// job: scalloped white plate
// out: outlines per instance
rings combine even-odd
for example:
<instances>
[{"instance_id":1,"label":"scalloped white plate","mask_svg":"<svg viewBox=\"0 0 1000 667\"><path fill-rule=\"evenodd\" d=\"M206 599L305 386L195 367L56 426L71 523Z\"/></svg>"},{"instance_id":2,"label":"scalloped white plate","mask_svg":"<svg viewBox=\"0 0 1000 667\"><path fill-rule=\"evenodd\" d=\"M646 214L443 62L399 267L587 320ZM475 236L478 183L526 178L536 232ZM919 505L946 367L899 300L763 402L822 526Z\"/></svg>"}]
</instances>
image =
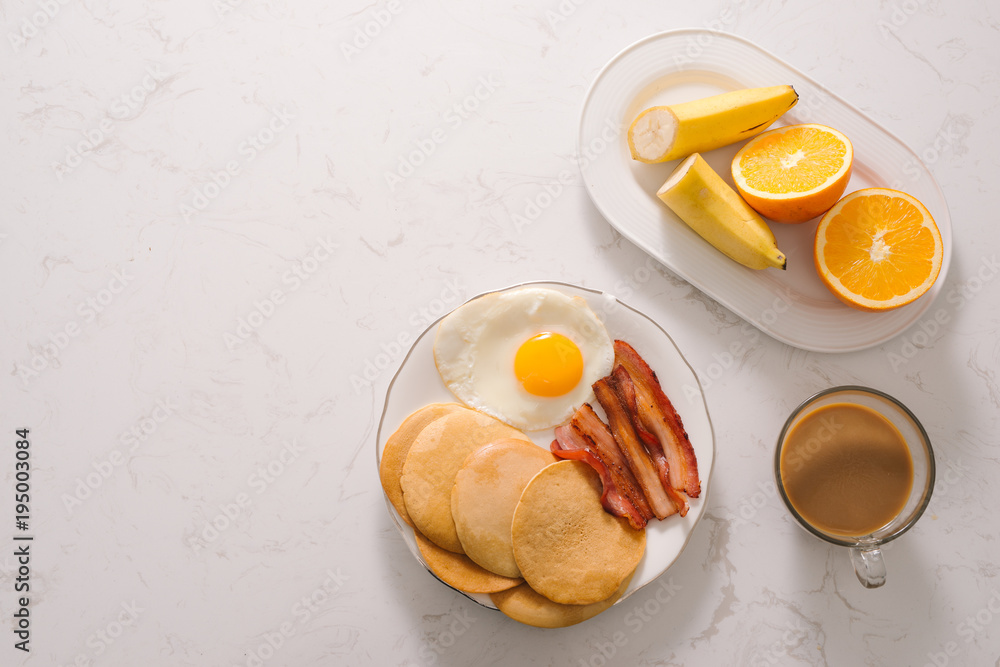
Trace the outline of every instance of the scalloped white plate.
<instances>
[{"instance_id":1,"label":"scalloped white plate","mask_svg":"<svg viewBox=\"0 0 1000 667\"><path fill-rule=\"evenodd\" d=\"M651 366L681 417L696 453L702 485L701 497L690 500L690 509L686 517L676 515L648 523L646 551L634 574L629 587L619 602L660 576L680 555L706 508L715 453L714 435L705 400L696 375L669 335L649 317L605 293L560 282L531 282L512 286L499 291L506 291L528 285L549 287L569 295L583 297L605 325L611 337L628 341ZM420 335L404 359L389 385L377 435L376 464L380 462L387 439L410 413L429 403L457 401L439 377L433 357L433 343L439 319ZM413 555L426 568L416 544L412 528L404 522L386 497L388 510ZM536 444L547 449L554 437L553 429L527 432ZM495 609L488 595L475 595L458 591L484 606Z\"/></svg>"},{"instance_id":2,"label":"scalloped white plate","mask_svg":"<svg viewBox=\"0 0 1000 667\"><path fill-rule=\"evenodd\" d=\"M941 190L922 161L896 137L812 79L749 41L725 33L687 28L653 35L625 48L602 69L589 90L581 112L578 151L584 183L597 208L615 229L675 273L766 333L794 347L823 352L847 352L871 347L894 337L921 318L943 287L950 262L952 239L949 211ZM678 162L650 165L631 160L625 134L635 116L649 106L682 102L736 89L791 83L801 98L774 126L812 122L833 126L848 135L854 147L854 166L847 193L866 187L890 187L910 193L927 206L939 227L945 248L940 276L927 294L907 306L885 313L865 313L842 304L823 285L814 269L812 245L818 219L801 225L769 223L788 259L788 270L753 271L735 263L705 242L658 200L655 194ZM705 159L732 185L730 162L742 143L704 153Z\"/></svg>"}]
</instances>

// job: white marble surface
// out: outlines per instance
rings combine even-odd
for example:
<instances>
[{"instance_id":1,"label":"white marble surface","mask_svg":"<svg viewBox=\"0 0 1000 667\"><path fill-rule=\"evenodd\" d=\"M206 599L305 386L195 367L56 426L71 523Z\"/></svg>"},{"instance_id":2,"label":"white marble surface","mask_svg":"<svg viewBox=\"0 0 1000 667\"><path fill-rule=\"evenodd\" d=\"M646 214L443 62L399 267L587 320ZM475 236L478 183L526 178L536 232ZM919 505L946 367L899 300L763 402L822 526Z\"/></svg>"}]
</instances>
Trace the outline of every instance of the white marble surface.
<instances>
[{"instance_id":1,"label":"white marble surface","mask_svg":"<svg viewBox=\"0 0 1000 667\"><path fill-rule=\"evenodd\" d=\"M3 3L0 214L2 397L0 408L0 605L3 665L909 665L993 665L1000 654L996 436L1000 403L996 242L1000 11L989 2L605 2L180 0L176 1L21 0ZM445 303L532 278L560 280L617 293L667 328L702 379L715 428L717 455L708 512L681 558L663 579L679 588L667 606L648 588L587 624L560 631L532 630L476 605L431 579L412 558L386 512L375 469L375 431L389 377L401 358L400 345L420 332ZM954 227L951 271L931 319L874 349L841 355L809 353L775 342L664 270L641 271L646 255L612 231L588 200L573 161L577 117L586 88L604 63L626 45L653 32L682 27L715 27L751 39L853 103L923 156L947 196ZM898 396L923 419L937 449L940 482L925 518L886 552L890 580L881 590L863 590L842 551L810 538L787 518L770 481L772 444L788 410L814 391L843 382L873 385ZM31 654L14 650L14 428L32 429ZM514 222L545 188L565 177L568 184L529 227ZM431 143L417 166L400 164ZM413 166L401 183L385 176Z\"/></svg>"}]
</instances>

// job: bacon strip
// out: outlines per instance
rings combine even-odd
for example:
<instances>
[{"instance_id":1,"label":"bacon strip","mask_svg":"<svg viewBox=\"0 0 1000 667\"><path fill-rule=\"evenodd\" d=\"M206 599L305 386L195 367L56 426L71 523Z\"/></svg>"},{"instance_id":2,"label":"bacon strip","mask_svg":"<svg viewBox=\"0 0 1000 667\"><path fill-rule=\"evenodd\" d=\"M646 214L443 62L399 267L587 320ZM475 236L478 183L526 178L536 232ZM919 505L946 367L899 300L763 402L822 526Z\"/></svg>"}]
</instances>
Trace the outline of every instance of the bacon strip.
<instances>
[{"instance_id":1,"label":"bacon strip","mask_svg":"<svg viewBox=\"0 0 1000 667\"><path fill-rule=\"evenodd\" d=\"M644 529L648 521L625 496L623 496L614 483L609 468L592 450L584 438L574 430L571 424L565 424L555 429L556 439L550 444L550 449L555 456L563 459L580 460L590 465L600 476L603 488L601 502L605 509L613 515L626 518L632 527L638 530Z\"/></svg>"},{"instance_id":2,"label":"bacon strip","mask_svg":"<svg viewBox=\"0 0 1000 667\"><path fill-rule=\"evenodd\" d=\"M612 433L646 497L655 517L662 519L675 513L679 510L670 499L660 482L655 469L632 424L631 420L621 399L610 383L610 376L594 382L593 389L599 402L606 412Z\"/></svg>"},{"instance_id":3,"label":"bacon strip","mask_svg":"<svg viewBox=\"0 0 1000 667\"><path fill-rule=\"evenodd\" d=\"M646 363L628 343L617 339L614 343L616 365L621 365L631 378L634 388L637 411L637 420L645 430L654 435L664 453L668 466L669 485L677 490L683 490L691 499L700 496L700 482L695 454L680 417L663 391L655 374Z\"/></svg>"},{"instance_id":4,"label":"bacon strip","mask_svg":"<svg viewBox=\"0 0 1000 667\"><path fill-rule=\"evenodd\" d=\"M601 419L590 404L585 403L573 416L571 423L575 431L586 439L592 446L594 452L608 467L616 487L624 495L646 520L653 518L654 514L648 502L608 426Z\"/></svg>"},{"instance_id":5,"label":"bacon strip","mask_svg":"<svg viewBox=\"0 0 1000 667\"><path fill-rule=\"evenodd\" d=\"M634 381L622 365L615 367L611 377L612 385L624 404L639 438L643 443L657 472L662 487L682 517L686 515L689 509L689 505L684 495L672 486L669 480L669 464L659 440L651 433L644 428L637 418L637 402Z\"/></svg>"}]
</instances>

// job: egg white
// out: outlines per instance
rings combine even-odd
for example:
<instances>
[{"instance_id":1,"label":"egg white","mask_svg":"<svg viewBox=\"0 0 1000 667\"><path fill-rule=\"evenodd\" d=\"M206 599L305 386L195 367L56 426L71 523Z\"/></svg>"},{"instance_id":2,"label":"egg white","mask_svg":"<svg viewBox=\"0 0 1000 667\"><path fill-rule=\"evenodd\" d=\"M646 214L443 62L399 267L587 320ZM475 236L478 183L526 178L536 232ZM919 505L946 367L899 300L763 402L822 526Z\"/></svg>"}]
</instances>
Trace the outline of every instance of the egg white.
<instances>
[{"instance_id":1,"label":"egg white","mask_svg":"<svg viewBox=\"0 0 1000 667\"><path fill-rule=\"evenodd\" d=\"M459 307L441 321L435 338L434 355L438 371L447 388L462 402L522 430L539 430L555 426L567 420L580 405L593 399L592 384L610 373L614 359L613 344L603 324L584 299L541 287L525 287L520 289L483 295ZM543 332L560 333L575 343L583 355L583 374L577 385L566 394L556 397L535 396L524 389L514 372L514 358L521 345L533 336Z\"/></svg>"}]
</instances>

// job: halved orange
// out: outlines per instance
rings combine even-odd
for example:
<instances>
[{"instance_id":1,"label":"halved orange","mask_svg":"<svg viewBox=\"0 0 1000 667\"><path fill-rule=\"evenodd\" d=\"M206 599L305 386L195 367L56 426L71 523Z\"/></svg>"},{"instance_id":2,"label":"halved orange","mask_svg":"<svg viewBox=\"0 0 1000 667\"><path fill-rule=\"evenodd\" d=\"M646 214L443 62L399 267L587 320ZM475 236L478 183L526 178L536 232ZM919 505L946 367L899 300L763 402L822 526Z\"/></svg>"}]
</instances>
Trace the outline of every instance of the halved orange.
<instances>
[{"instance_id":1,"label":"halved orange","mask_svg":"<svg viewBox=\"0 0 1000 667\"><path fill-rule=\"evenodd\" d=\"M847 136L832 128L817 124L803 124L781 127L767 131L751 139L735 156L732 163L732 173L736 189L751 206L762 215L778 222L800 223L820 215L832 207L843 194L850 178L853 159L853 147Z\"/></svg>"},{"instance_id":2,"label":"halved orange","mask_svg":"<svg viewBox=\"0 0 1000 667\"><path fill-rule=\"evenodd\" d=\"M910 194L886 188L866 188L845 196L826 213L817 227L814 249L815 264L820 277L833 294L849 306L868 311L884 311L910 303L928 291L938 277L943 259L943 244L937 225L924 205Z\"/></svg>"}]
</instances>

